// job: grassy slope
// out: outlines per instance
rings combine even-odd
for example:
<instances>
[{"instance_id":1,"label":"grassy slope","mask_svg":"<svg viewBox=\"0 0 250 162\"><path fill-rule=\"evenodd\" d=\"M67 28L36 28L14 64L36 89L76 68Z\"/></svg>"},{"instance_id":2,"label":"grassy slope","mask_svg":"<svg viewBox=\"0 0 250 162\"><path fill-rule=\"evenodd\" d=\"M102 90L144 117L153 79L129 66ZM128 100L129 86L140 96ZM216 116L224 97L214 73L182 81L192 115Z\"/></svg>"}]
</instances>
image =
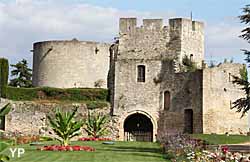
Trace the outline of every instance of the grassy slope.
<instances>
[{"instance_id":1,"label":"grassy slope","mask_svg":"<svg viewBox=\"0 0 250 162\"><path fill-rule=\"evenodd\" d=\"M82 152L84 151L76 152L59 152L37 151L36 147L25 145L17 147L24 147L26 152L21 158L12 158L10 162L68 162L124 162L144 162L148 161L157 162L167 162L162 157L161 151L158 144L154 143L127 142L116 142L115 145L103 145L102 142L75 142L71 144L78 145L87 145L96 148L96 152ZM5 152L11 156L10 151L6 150Z\"/></svg>"},{"instance_id":2,"label":"grassy slope","mask_svg":"<svg viewBox=\"0 0 250 162\"><path fill-rule=\"evenodd\" d=\"M204 134L194 134L190 136L192 136L192 137L204 140L206 141L210 144L237 144L246 142L250 142L250 138L249 136L237 135L230 135L228 136L224 135L220 135Z\"/></svg>"}]
</instances>

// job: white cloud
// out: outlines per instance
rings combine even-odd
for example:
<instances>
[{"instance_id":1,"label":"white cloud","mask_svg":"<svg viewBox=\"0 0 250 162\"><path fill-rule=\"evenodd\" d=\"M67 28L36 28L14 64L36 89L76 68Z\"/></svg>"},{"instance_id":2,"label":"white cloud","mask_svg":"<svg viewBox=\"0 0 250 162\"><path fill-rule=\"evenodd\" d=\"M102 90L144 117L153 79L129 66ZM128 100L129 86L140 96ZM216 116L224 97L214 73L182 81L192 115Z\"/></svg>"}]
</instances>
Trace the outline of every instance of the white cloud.
<instances>
[{"instance_id":1,"label":"white cloud","mask_svg":"<svg viewBox=\"0 0 250 162\"><path fill-rule=\"evenodd\" d=\"M118 22L120 17L127 17L131 16L136 17L148 17L152 16L149 12L126 11L120 11L114 8L107 8L81 3L73 3L69 4L61 3L57 0L15 0L17 1L0 2L0 56L9 57L12 63L23 58L27 58L30 62L32 55L28 52L32 48L32 44L37 41L56 39L71 39L76 38L80 40L85 40L106 41L111 42L118 32Z\"/></svg>"},{"instance_id":2,"label":"white cloud","mask_svg":"<svg viewBox=\"0 0 250 162\"><path fill-rule=\"evenodd\" d=\"M222 61L225 58L230 59L232 58L237 61L243 61L244 57L244 56L241 51L241 49L247 49L249 48L249 44L244 40L240 38L239 37L244 26L241 25L237 19L231 17L230 21L226 20L216 24L214 23L207 24L205 38L206 36L206 58L210 60L212 56L213 57L212 59L217 61L218 62Z\"/></svg>"},{"instance_id":3,"label":"white cloud","mask_svg":"<svg viewBox=\"0 0 250 162\"><path fill-rule=\"evenodd\" d=\"M12 63L16 62L22 58L27 58L31 63L32 55L29 51L32 47L32 44L37 41L60 39L69 39L76 38L80 40L85 40L104 41L111 42L118 33L118 22L120 17L138 17L139 19L144 18L164 18L173 17L174 13L156 13L132 11L122 11L112 7L108 8L81 3L64 3L58 0L18 0L14 1L0 2L0 56L8 57ZM218 24L208 24L206 27L206 41L207 51L214 54L225 55L231 55L240 49L245 47L247 45L244 41L237 37L241 29L237 23L232 24L228 23L220 23Z\"/></svg>"}]
</instances>

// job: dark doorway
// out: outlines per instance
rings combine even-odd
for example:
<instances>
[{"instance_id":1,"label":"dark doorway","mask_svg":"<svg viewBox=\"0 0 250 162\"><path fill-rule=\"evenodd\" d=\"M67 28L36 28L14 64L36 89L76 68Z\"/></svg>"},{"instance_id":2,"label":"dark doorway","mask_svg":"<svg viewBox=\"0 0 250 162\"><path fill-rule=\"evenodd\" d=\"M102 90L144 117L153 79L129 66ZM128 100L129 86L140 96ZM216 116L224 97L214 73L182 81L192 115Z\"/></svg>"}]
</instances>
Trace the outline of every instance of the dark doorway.
<instances>
[{"instance_id":1,"label":"dark doorway","mask_svg":"<svg viewBox=\"0 0 250 162\"><path fill-rule=\"evenodd\" d=\"M186 109L184 113L184 118L185 124L184 133L187 133L192 134L193 132L193 110L191 109Z\"/></svg>"},{"instance_id":2,"label":"dark doorway","mask_svg":"<svg viewBox=\"0 0 250 162\"><path fill-rule=\"evenodd\" d=\"M132 115L128 116L124 123L124 140L127 141L143 141L152 142L153 140L153 125L150 119L146 116L142 114L137 113Z\"/></svg>"},{"instance_id":3,"label":"dark doorway","mask_svg":"<svg viewBox=\"0 0 250 162\"><path fill-rule=\"evenodd\" d=\"M5 130L5 116L0 116L0 130Z\"/></svg>"}]
</instances>

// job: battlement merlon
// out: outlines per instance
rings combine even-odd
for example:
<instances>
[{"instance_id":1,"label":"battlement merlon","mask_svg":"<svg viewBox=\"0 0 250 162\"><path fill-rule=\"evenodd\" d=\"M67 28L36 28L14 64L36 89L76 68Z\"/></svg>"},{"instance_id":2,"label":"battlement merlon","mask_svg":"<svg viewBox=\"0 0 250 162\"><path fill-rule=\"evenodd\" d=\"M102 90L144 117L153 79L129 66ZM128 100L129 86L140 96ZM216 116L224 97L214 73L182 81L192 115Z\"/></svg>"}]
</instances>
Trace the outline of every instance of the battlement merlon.
<instances>
[{"instance_id":1,"label":"battlement merlon","mask_svg":"<svg viewBox=\"0 0 250 162\"><path fill-rule=\"evenodd\" d=\"M128 33L132 34L135 33L137 28L142 28L148 30L162 30L164 27L163 23L163 19L143 19L143 26L141 27L137 27L137 18L120 18L119 29L120 27L120 33ZM180 18L176 18L172 19L169 19L169 24L168 28L171 30L179 30L185 32L195 31L197 32L204 33L204 24L203 22L195 21L190 20L192 19Z\"/></svg>"},{"instance_id":2,"label":"battlement merlon","mask_svg":"<svg viewBox=\"0 0 250 162\"><path fill-rule=\"evenodd\" d=\"M183 18L176 18L172 19L169 19L169 27L171 31L171 29L174 30L178 30L178 29L184 32L188 32L192 31L197 32L204 33L204 23L199 21L192 21L191 19Z\"/></svg>"}]
</instances>

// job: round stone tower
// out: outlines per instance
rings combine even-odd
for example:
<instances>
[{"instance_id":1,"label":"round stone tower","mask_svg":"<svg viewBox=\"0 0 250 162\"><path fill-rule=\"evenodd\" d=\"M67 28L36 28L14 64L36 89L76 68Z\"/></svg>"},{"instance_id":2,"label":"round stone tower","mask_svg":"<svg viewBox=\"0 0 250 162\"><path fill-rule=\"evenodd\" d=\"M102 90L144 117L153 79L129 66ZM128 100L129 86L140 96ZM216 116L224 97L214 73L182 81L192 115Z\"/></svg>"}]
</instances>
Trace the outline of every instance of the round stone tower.
<instances>
[{"instance_id":1,"label":"round stone tower","mask_svg":"<svg viewBox=\"0 0 250 162\"><path fill-rule=\"evenodd\" d=\"M46 87L68 88L72 88L77 87L86 88L84 87L91 88L96 87L107 88L107 79L109 67L109 52L110 44L104 43L91 42L83 41L79 41L75 39L69 41L47 41L34 43L33 48L33 85L37 87L41 87L48 86Z\"/></svg>"}]
</instances>

